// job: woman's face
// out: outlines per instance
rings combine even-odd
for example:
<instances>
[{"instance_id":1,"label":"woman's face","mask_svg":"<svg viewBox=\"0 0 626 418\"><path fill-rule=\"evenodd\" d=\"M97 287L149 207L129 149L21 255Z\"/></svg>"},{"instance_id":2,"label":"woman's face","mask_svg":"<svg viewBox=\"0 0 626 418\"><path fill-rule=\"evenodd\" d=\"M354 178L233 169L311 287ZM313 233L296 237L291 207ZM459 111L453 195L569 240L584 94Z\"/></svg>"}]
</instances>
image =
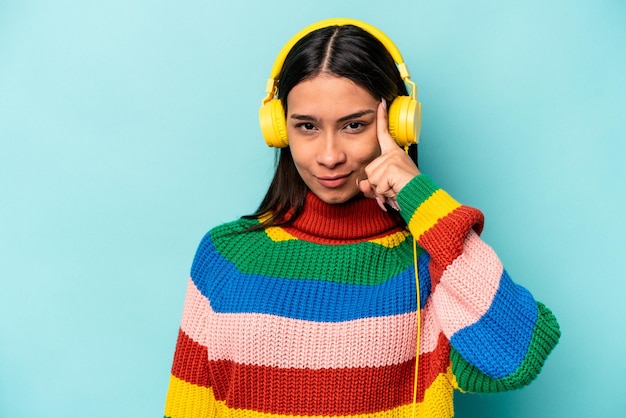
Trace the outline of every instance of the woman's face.
<instances>
[{"instance_id":1,"label":"woman's face","mask_svg":"<svg viewBox=\"0 0 626 418\"><path fill-rule=\"evenodd\" d=\"M310 190L324 202L334 204L345 202L358 194L357 181L367 178L363 169L380 154L376 125L376 113L379 101L366 90L346 78L323 74L297 84L287 95L287 131L291 153L296 167L301 177Z\"/></svg>"}]
</instances>

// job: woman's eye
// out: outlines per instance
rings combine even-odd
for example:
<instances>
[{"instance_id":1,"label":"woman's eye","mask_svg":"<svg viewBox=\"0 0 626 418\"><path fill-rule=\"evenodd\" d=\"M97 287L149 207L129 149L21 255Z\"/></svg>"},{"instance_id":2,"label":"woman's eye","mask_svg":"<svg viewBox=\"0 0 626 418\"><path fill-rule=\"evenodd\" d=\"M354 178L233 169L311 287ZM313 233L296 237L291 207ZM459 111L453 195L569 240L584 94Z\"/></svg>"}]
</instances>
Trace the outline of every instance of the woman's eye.
<instances>
[{"instance_id":1,"label":"woman's eye","mask_svg":"<svg viewBox=\"0 0 626 418\"><path fill-rule=\"evenodd\" d=\"M311 123L308 123L304 122L306 123L301 123L295 126L299 129L306 131L314 130L316 126Z\"/></svg>"},{"instance_id":2,"label":"woman's eye","mask_svg":"<svg viewBox=\"0 0 626 418\"><path fill-rule=\"evenodd\" d=\"M359 131L363 129L364 125L364 123L360 122L351 122L346 125L346 129L349 131Z\"/></svg>"}]
</instances>

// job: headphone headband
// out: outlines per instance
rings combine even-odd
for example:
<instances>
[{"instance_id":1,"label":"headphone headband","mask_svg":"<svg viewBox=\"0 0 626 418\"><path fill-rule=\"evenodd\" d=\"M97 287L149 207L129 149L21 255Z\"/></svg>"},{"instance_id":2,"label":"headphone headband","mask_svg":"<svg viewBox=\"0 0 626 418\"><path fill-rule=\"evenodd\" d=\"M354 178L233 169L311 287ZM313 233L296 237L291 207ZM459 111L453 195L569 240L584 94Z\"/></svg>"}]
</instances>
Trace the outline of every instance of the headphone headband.
<instances>
[{"instance_id":1,"label":"headphone headband","mask_svg":"<svg viewBox=\"0 0 626 418\"><path fill-rule=\"evenodd\" d=\"M265 103L273 98L277 89L277 80L287 55L296 43L310 33L316 30L327 27L352 25L360 28L369 33L381 42L389 52L397 66L401 77L404 81L409 81L410 75L407 67L398 48L389 37L377 28L365 22L349 18L329 18L312 24L306 27L294 35L283 47L280 51L273 65L266 87L267 96L262 103Z\"/></svg>"}]
</instances>

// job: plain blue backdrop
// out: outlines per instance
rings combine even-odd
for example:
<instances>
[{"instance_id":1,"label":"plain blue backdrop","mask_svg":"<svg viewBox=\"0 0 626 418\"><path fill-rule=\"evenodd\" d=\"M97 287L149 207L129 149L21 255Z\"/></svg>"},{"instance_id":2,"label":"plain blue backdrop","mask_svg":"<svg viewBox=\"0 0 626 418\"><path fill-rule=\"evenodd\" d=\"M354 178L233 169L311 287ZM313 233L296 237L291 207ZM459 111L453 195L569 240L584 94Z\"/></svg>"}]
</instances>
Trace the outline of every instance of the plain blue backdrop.
<instances>
[{"instance_id":1,"label":"plain blue backdrop","mask_svg":"<svg viewBox=\"0 0 626 418\"><path fill-rule=\"evenodd\" d=\"M626 246L626 170L623 160L626 149L626 6L622 0L430 1L285 1L137 1L2 0L0 12L0 417L161 417L189 267L198 241L210 227L254 211L263 195L273 169L274 153L264 145L256 118L271 64L285 41L303 27L324 17L354 17L378 26L397 43L418 85L424 120L420 153L420 167L458 200L482 209L487 217L483 238L497 250L512 277L555 311L564 335L538 379L528 388L506 394L457 396L457 417L616 417L624 414L626 284L622 268Z\"/></svg>"}]
</instances>

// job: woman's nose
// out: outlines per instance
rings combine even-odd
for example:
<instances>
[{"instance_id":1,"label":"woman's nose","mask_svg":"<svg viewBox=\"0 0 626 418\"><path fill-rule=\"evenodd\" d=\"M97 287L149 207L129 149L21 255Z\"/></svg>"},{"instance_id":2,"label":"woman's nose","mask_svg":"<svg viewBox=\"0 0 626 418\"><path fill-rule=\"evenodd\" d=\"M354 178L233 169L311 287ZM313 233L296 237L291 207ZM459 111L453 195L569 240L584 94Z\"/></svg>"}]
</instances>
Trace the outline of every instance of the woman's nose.
<instances>
[{"instance_id":1,"label":"woman's nose","mask_svg":"<svg viewBox=\"0 0 626 418\"><path fill-rule=\"evenodd\" d=\"M321 137L316 159L318 163L327 167L332 168L345 162L346 160L346 155L339 139L332 133L330 133Z\"/></svg>"}]
</instances>

